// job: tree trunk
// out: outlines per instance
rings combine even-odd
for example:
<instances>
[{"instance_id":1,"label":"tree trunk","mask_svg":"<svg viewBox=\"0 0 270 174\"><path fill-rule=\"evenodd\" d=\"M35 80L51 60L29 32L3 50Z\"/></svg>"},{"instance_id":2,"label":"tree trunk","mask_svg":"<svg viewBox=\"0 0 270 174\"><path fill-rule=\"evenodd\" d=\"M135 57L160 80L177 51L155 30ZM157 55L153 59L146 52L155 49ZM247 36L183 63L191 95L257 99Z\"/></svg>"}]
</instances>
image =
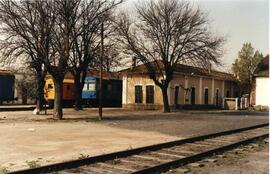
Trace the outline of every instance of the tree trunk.
<instances>
[{"instance_id":1,"label":"tree trunk","mask_svg":"<svg viewBox=\"0 0 270 174\"><path fill-rule=\"evenodd\" d=\"M63 79L64 79L63 77L59 77L55 78L53 77L55 91L54 104L53 118L56 119L62 119L63 115L62 107L62 103L63 87Z\"/></svg>"},{"instance_id":2,"label":"tree trunk","mask_svg":"<svg viewBox=\"0 0 270 174\"><path fill-rule=\"evenodd\" d=\"M248 100L248 106L251 107L251 87L252 83L250 81L249 83L248 86L249 84L248 89L248 95L249 93Z\"/></svg>"},{"instance_id":3,"label":"tree trunk","mask_svg":"<svg viewBox=\"0 0 270 174\"><path fill-rule=\"evenodd\" d=\"M37 72L37 84L38 82L37 89L37 101L36 105L37 113L38 115L43 109L44 101L45 101L44 97L44 93L45 79L44 80L45 76L42 72Z\"/></svg>"},{"instance_id":4,"label":"tree trunk","mask_svg":"<svg viewBox=\"0 0 270 174\"><path fill-rule=\"evenodd\" d=\"M22 100L22 104L26 105L27 103L27 94L28 96L27 91L28 93L27 89L23 83L22 82L21 92Z\"/></svg>"},{"instance_id":5,"label":"tree trunk","mask_svg":"<svg viewBox=\"0 0 270 174\"><path fill-rule=\"evenodd\" d=\"M74 76L75 88L75 110L82 110L82 106L80 105L82 105L81 100L82 102L82 92L81 83L84 83L80 81L80 75L76 75Z\"/></svg>"},{"instance_id":6,"label":"tree trunk","mask_svg":"<svg viewBox=\"0 0 270 174\"><path fill-rule=\"evenodd\" d=\"M163 101L164 109L164 113L169 112L170 112L170 108L168 100L168 94L167 93L168 85L163 85L161 89L162 89Z\"/></svg>"}]
</instances>

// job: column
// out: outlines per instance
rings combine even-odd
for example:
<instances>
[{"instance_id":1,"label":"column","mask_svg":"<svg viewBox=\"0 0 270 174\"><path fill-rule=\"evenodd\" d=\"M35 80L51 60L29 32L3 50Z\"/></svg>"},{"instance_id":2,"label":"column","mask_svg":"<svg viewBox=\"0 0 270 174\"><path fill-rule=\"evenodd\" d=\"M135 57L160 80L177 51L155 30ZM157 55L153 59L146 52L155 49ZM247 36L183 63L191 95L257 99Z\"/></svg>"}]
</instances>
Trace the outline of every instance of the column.
<instances>
[{"instance_id":1,"label":"column","mask_svg":"<svg viewBox=\"0 0 270 174\"><path fill-rule=\"evenodd\" d=\"M122 86L123 84L122 89L122 104L127 104L127 76L123 76L123 80L122 84L123 82Z\"/></svg>"},{"instance_id":2,"label":"column","mask_svg":"<svg viewBox=\"0 0 270 174\"><path fill-rule=\"evenodd\" d=\"M167 92L168 98L169 107L171 104L171 81L168 86Z\"/></svg>"},{"instance_id":3,"label":"column","mask_svg":"<svg viewBox=\"0 0 270 174\"><path fill-rule=\"evenodd\" d=\"M211 103L214 104L216 104L214 102L215 94L214 83L214 79L212 77L212 92Z\"/></svg>"},{"instance_id":4,"label":"column","mask_svg":"<svg viewBox=\"0 0 270 174\"><path fill-rule=\"evenodd\" d=\"M202 92L203 94L202 85L202 77L200 77L199 84L199 104L202 104Z\"/></svg>"},{"instance_id":5,"label":"column","mask_svg":"<svg viewBox=\"0 0 270 174\"><path fill-rule=\"evenodd\" d=\"M188 77L187 76L183 77L185 78L185 82L184 87L186 89L188 88ZM186 99L188 96L186 95L188 95L187 91L188 90L184 90L184 104L188 104L186 103Z\"/></svg>"}]
</instances>

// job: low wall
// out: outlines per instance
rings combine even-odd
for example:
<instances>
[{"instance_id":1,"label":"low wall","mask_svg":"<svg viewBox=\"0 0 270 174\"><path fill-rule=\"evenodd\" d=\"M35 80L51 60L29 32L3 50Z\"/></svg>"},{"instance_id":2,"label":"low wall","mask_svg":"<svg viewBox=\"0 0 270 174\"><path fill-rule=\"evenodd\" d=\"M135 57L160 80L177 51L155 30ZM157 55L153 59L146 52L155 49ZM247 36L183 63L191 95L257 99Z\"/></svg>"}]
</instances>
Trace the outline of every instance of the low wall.
<instances>
[{"instance_id":1,"label":"low wall","mask_svg":"<svg viewBox=\"0 0 270 174\"><path fill-rule=\"evenodd\" d=\"M137 110L159 110L163 109L163 105L149 104L123 104L122 107L125 108Z\"/></svg>"}]
</instances>

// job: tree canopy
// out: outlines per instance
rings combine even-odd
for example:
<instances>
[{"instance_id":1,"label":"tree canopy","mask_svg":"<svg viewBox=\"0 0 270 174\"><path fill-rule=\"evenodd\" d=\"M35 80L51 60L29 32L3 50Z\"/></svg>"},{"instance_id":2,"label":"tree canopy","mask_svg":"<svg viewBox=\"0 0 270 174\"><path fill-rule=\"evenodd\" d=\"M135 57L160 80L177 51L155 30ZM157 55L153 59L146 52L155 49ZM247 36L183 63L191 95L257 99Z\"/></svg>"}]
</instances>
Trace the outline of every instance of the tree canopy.
<instances>
[{"instance_id":1,"label":"tree canopy","mask_svg":"<svg viewBox=\"0 0 270 174\"><path fill-rule=\"evenodd\" d=\"M135 17L133 21L127 13L122 13L117 22L117 26L119 37L119 41L124 49L126 54L132 55L134 57L140 62L146 65L150 77L161 89L163 94L164 112L169 112L170 110L168 103L167 89L170 82L173 78L173 73L177 64L181 63L198 66L204 66L210 63L210 62L219 63L219 56L223 54L222 46L225 40L223 36L215 36L209 29L207 17L199 8L194 8L188 1L168 0L151 0L137 5L137 18Z\"/></svg>"},{"instance_id":2,"label":"tree canopy","mask_svg":"<svg viewBox=\"0 0 270 174\"><path fill-rule=\"evenodd\" d=\"M252 43L244 43L242 48L239 52L238 54L238 58L236 58L234 63L232 65L232 69L233 71L236 75L239 81L242 91L247 91L249 95L249 105L250 103L251 95L251 90L253 79L254 74L256 69L258 66L258 65L263 58L263 55L257 49L254 54L254 49L251 44Z\"/></svg>"},{"instance_id":3,"label":"tree canopy","mask_svg":"<svg viewBox=\"0 0 270 174\"><path fill-rule=\"evenodd\" d=\"M254 53L254 49L251 44L252 43L244 43L242 48L239 52L238 54L238 58L236 58L234 63L232 65L232 69L239 79L240 83L244 84L248 84L251 83L252 78L257 67L259 63L263 58L263 55L257 49Z\"/></svg>"}]
</instances>

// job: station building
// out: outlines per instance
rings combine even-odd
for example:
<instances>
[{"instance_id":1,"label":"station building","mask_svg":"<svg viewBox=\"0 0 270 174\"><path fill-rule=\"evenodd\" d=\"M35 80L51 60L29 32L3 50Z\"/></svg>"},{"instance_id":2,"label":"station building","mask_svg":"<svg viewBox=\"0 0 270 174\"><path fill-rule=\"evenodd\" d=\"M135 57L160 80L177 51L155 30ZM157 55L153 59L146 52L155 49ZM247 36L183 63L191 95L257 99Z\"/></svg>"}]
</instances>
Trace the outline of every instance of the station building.
<instances>
[{"instance_id":1,"label":"station building","mask_svg":"<svg viewBox=\"0 0 270 174\"><path fill-rule=\"evenodd\" d=\"M173 79L170 83L168 89L168 98L170 107L173 108L189 107L200 108L221 107L222 103L224 97L228 98L237 96L238 95L236 79L233 74L226 73L213 70L210 65L207 69L197 67L180 64L178 64L173 75ZM143 64L128 69L122 70L123 79L122 102L122 107L137 109L159 109L163 108L162 90L155 84L153 80L149 78L148 72L145 65Z\"/></svg>"}]
</instances>

